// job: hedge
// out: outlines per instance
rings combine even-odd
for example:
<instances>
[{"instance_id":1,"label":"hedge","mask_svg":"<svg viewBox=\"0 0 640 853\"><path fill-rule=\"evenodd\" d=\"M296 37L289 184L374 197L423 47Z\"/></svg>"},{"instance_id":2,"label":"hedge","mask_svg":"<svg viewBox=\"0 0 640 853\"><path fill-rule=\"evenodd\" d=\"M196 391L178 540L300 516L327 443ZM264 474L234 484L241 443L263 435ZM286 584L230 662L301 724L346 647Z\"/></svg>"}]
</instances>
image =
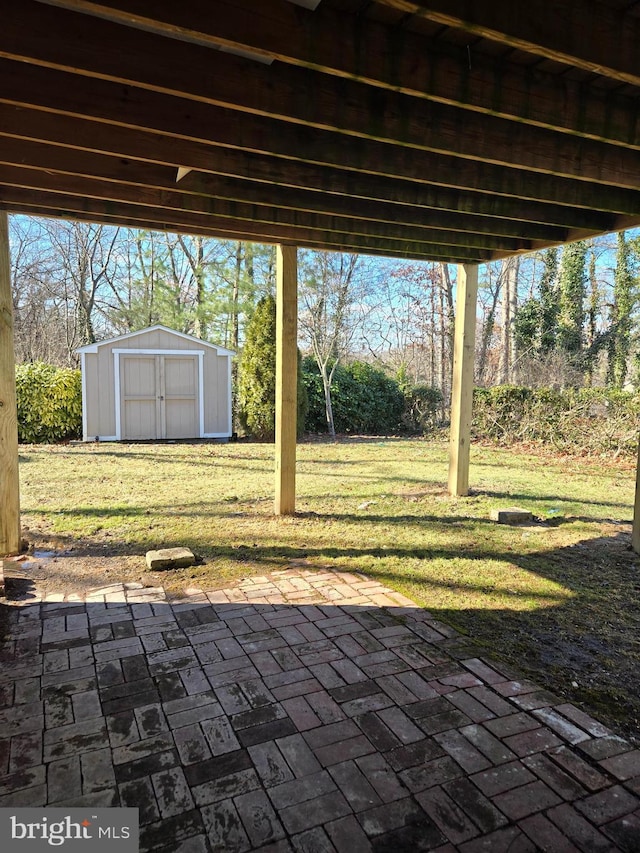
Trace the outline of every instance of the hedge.
<instances>
[{"instance_id":1,"label":"hedge","mask_svg":"<svg viewBox=\"0 0 640 853\"><path fill-rule=\"evenodd\" d=\"M434 432L440 426L440 414L443 403L443 395L440 389L426 385L418 385L404 391L405 405L402 421L404 429L412 433L426 434Z\"/></svg>"},{"instance_id":2,"label":"hedge","mask_svg":"<svg viewBox=\"0 0 640 853\"><path fill-rule=\"evenodd\" d=\"M380 370L366 363L355 361L345 365L338 365L335 372L331 390L332 405L336 432L358 434L386 434L395 432L400 428L404 409L404 397L396 381ZM322 380L315 360L308 356L302 363L303 380L308 394L308 409L306 421L306 430L312 432L327 432L327 427Z\"/></svg>"},{"instance_id":3,"label":"hedge","mask_svg":"<svg viewBox=\"0 0 640 853\"><path fill-rule=\"evenodd\" d=\"M16 378L18 434L20 443L51 443L62 440L80 437L82 433L82 399L80 370L65 368L59 368L40 362L35 362L16 366Z\"/></svg>"},{"instance_id":4,"label":"hedge","mask_svg":"<svg viewBox=\"0 0 640 853\"><path fill-rule=\"evenodd\" d=\"M492 440L503 444L526 443L543 444L557 451L613 456L634 454L637 448L640 413L640 393L598 388L556 390L547 388L535 389L507 385L490 388L477 388L474 392L474 410L472 430L474 438Z\"/></svg>"}]
</instances>

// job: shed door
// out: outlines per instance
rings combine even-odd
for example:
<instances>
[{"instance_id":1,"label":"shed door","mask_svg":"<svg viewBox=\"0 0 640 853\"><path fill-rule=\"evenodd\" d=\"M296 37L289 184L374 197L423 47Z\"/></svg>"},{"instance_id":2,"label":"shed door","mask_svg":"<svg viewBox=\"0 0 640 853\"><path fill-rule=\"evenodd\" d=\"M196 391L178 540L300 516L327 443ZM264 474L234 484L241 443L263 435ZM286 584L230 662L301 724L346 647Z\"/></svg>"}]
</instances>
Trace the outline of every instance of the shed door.
<instances>
[{"instance_id":1,"label":"shed door","mask_svg":"<svg viewBox=\"0 0 640 853\"><path fill-rule=\"evenodd\" d=\"M123 355L120 360L121 366L121 415L122 425L121 434L123 439L133 440L199 438L198 356L143 355Z\"/></svg>"},{"instance_id":2,"label":"shed door","mask_svg":"<svg viewBox=\"0 0 640 853\"><path fill-rule=\"evenodd\" d=\"M160 356L161 382L162 392L161 419L165 438L194 438L199 436L199 411L197 361L197 357L167 356Z\"/></svg>"}]
</instances>

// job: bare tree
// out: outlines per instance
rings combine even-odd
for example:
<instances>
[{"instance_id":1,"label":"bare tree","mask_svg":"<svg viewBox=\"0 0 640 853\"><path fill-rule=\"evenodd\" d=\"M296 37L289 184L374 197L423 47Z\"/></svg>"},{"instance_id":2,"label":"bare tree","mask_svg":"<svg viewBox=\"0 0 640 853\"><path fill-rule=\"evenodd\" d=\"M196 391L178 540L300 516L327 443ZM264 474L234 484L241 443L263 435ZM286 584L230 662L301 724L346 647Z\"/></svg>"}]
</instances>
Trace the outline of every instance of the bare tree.
<instances>
[{"instance_id":1,"label":"bare tree","mask_svg":"<svg viewBox=\"0 0 640 853\"><path fill-rule=\"evenodd\" d=\"M484 384L491 380L492 367L490 363L496 326L496 319L501 289L501 277L494 263L487 266L487 277L479 292L479 304L482 310L482 318L480 322L480 332L478 336L477 365L478 383Z\"/></svg>"},{"instance_id":2,"label":"bare tree","mask_svg":"<svg viewBox=\"0 0 640 853\"><path fill-rule=\"evenodd\" d=\"M16 358L19 363L42 361L63 365L68 363L68 353L65 343L65 313L63 301L53 295L52 272L55 262L55 257L46 239L43 220L24 216L10 216L11 275L14 318L14 329Z\"/></svg>"},{"instance_id":3,"label":"bare tree","mask_svg":"<svg viewBox=\"0 0 640 853\"><path fill-rule=\"evenodd\" d=\"M440 359L441 375L440 387L443 395L443 417L450 404L451 380L453 369L454 336L455 330L455 307L453 286L448 263L440 263L441 321L441 355Z\"/></svg>"},{"instance_id":4,"label":"bare tree","mask_svg":"<svg viewBox=\"0 0 640 853\"><path fill-rule=\"evenodd\" d=\"M421 264L407 264L384 271L376 287L366 325L362 330L361 341L366 357L371 358L385 370L406 375L413 385L426 381L433 382L435 371L433 360L433 343L435 325L433 293L429 278L431 265Z\"/></svg>"},{"instance_id":5,"label":"bare tree","mask_svg":"<svg viewBox=\"0 0 640 853\"><path fill-rule=\"evenodd\" d=\"M454 322L454 285L447 264L416 262L384 269L371 300L372 305L364 338L367 351L385 369L399 374L413 385L426 384L440 388L447 396L450 382Z\"/></svg>"},{"instance_id":6,"label":"bare tree","mask_svg":"<svg viewBox=\"0 0 640 853\"><path fill-rule=\"evenodd\" d=\"M38 220L21 216L12 218L11 224L13 296L18 332L16 336L17 357L21 360L45 360L53 364L77 364L76 347L96 340L96 323L101 326L105 324L101 295L117 275L117 250L119 228L58 220Z\"/></svg>"},{"instance_id":7,"label":"bare tree","mask_svg":"<svg viewBox=\"0 0 640 853\"><path fill-rule=\"evenodd\" d=\"M366 272L361 259L356 255L322 252L302 253L300 261L300 294L302 309L300 316L300 328L301 336L313 353L322 378L329 435L335 439L335 429L331 393L331 387L337 364L349 353L354 339L361 325L364 314L368 313L365 298L368 287Z\"/></svg>"},{"instance_id":8,"label":"bare tree","mask_svg":"<svg viewBox=\"0 0 640 853\"><path fill-rule=\"evenodd\" d=\"M101 291L105 291L118 275L118 255L117 248L121 229L110 226L79 222L67 222L55 220L45 220L44 228L49 242L56 255L57 263L53 271L55 294L63 297L66 308L66 343L70 361L75 362L75 348L96 341L96 323L100 314L104 320L104 308Z\"/></svg>"}]
</instances>

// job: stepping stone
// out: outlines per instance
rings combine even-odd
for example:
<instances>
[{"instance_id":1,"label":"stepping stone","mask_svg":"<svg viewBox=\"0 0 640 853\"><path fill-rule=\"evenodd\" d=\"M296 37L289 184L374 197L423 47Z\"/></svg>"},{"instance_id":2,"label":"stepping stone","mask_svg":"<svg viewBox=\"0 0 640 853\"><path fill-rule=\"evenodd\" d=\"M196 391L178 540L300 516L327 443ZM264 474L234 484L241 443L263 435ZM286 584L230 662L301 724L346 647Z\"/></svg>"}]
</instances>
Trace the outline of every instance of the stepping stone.
<instances>
[{"instance_id":1,"label":"stepping stone","mask_svg":"<svg viewBox=\"0 0 640 853\"><path fill-rule=\"evenodd\" d=\"M150 570L163 570L190 567L195 564L196 560L192 551L186 548L181 548L168 548L148 551L146 554L146 562Z\"/></svg>"},{"instance_id":2,"label":"stepping stone","mask_svg":"<svg viewBox=\"0 0 640 853\"><path fill-rule=\"evenodd\" d=\"M512 507L504 509L491 509L490 519L503 524L524 524L533 522L533 513L520 508Z\"/></svg>"}]
</instances>

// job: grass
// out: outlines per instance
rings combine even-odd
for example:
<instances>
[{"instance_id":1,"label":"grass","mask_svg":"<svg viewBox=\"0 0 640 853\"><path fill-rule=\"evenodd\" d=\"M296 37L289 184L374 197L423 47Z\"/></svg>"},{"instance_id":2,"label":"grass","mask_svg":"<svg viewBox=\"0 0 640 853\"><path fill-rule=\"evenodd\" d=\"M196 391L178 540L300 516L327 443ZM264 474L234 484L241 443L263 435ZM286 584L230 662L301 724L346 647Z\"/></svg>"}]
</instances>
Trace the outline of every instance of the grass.
<instances>
[{"instance_id":1,"label":"grass","mask_svg":"<svg viewBox=\"0 0 640 853\"><path fill-rule=\"evenodd\" d=\"M447 446L440 441L348 439L336 444L310 442L298 446L298 515L290 518L273 517L273 447L259 444L92 445L21 448L22 509L27 538L38 547L68 548L75 557L118 556L116 572L123 579L145 579L142 553L153 547L187 545L204 558L203 565L162 575L162 582L173 588L210 585L303 562L306 567L360 571L410 596L489 650L574 701L581 702L631 735L640 729L640 559L628 550L635 474L632 464L535 455L503 449L473 447L470 498L453 499L446 494ZM489 520L491 508L515 505L531 510L541 522L521 529L499 525Z\"/></svg>"}]
</instances>

